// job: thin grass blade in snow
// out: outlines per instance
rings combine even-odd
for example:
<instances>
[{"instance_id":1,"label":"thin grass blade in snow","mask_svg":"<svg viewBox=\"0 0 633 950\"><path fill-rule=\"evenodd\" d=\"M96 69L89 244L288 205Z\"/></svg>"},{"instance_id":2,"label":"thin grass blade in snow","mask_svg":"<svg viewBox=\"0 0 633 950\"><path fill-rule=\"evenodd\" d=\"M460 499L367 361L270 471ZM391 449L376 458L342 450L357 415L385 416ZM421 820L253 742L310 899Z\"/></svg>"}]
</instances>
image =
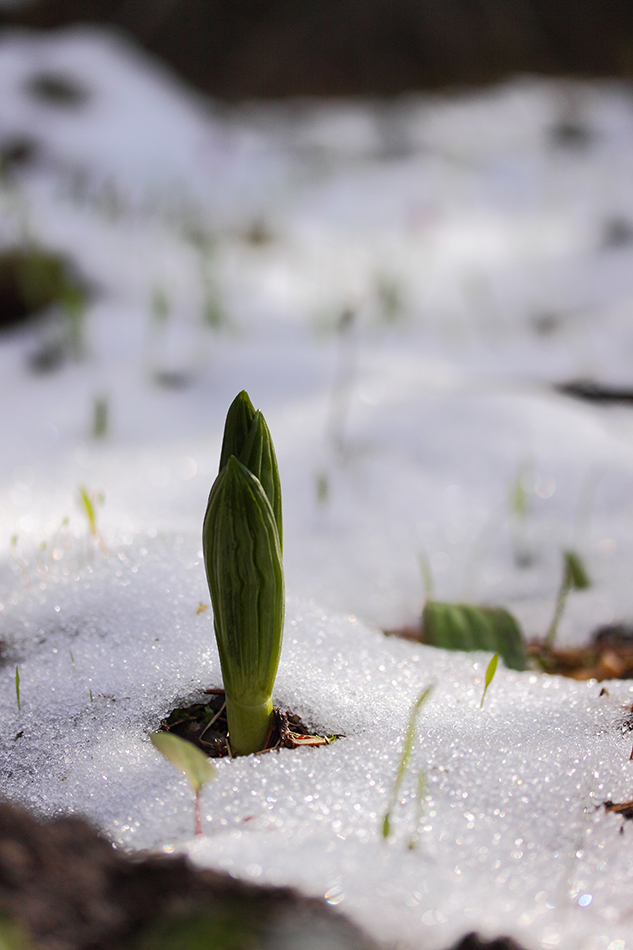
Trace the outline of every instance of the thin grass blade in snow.
<instances>
[{"instance_id":1,"label":"thin grass blade in snow","mask_svg":"<svg viewBox=\"0 0 633 950\"><path fill-rule=\"evenodd\" d=\"M384 839L388 838L391 830L391 814L397 802L399 791L404 779L413 748L418 713L432 691L434 687L431 685L424 688L412 708L404 740L403 749L393 785L388 807L383 819L382 828L382 835Z\"/></svg>"}]
</instances>

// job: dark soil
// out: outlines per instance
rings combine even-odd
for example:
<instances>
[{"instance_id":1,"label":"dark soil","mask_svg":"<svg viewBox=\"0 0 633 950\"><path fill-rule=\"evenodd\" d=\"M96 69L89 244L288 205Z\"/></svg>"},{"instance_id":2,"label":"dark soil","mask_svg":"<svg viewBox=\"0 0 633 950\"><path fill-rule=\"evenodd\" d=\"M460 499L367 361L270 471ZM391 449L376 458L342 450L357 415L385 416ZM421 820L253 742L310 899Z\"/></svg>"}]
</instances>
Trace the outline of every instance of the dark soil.
<instances>
[{"instance_id":1,"label":"dark soil","mask_svg":"<svg viewBox=\"0 0 633 950\"><path fill-rule=\"evenodd\" d=\"M267 948L296 950L303 932L322 937L319 944L335 950L374 950L374 943L324 901L307 898L290 889L251 885L213 871L195 869L185 858L172 856L131 856L119 852L83 819L73 815L42 823L21 807L0 803L0 943L8 948L20 946L16 941L5 944L7 920L17 924L41 950L185 950L255 950Z\"/></svg>"},{"instance_id":2,"label":"dark soil","mask_svg":"<svg viewBox=\"0 0 633 950\"><path fill-rule=\"evenodd\" d=\"M216 871L195 869L184 856L128 855L118 850L82 818L69 816L43 822L15 804L1 803L0 808L0 944L4 950L297 950L308 945L329 950L378 950L377 946L345 917L322 900L308 898L291 889L245 883ZM522 950L505 936L488 942L471 932L450 950Z\"/></svg>"},{"instance_id":3,"label":"dark soil","mask_svg":"<svg viewBox=\"0 0 633 950\"><path fill-rule=\"evenodd\" d=\"M228 728L225 712L224 689L211 689L206 691L209 699L203 703L198 703L175 709L161 724L161 728L191 742L213 759L231 755L227 740ZM273 721L264 752L280 748L296 748L303 745L317 746L326 745L340 736L314 736L298 716L275 707Z\"/></svg>"},{"instance_id":4,"label":"dark soil","mask_svg":"<svg viewBox=\"0 0 633 950\"><path fill-rule=\"evenodd\" d=\"M180 74L209 93L231 99L307 95L393 95L407 90L495 80L516 73L631 76L633 72L633 7L629 0L462 0L203 0L35 0L30 3L3 5L0 14L0 26L12 24L38 28L50 28L78 22L104 23L126 32L171 64ZM561 116L554 131L561 145L576 147L586 139L576 115Z\"/></svg>"},{"instance_id":5,"label":"dark soil","mask_svg":"<svg viewBox=\"0 0 633 950\"><path fill-rule=\"evenodd\" d=\"M488 941L483 939L476 933L472 932L455 944L451 950L521 950L521 947L512 938L506 937L501 937Z\"/></svg>"}]
</instances>

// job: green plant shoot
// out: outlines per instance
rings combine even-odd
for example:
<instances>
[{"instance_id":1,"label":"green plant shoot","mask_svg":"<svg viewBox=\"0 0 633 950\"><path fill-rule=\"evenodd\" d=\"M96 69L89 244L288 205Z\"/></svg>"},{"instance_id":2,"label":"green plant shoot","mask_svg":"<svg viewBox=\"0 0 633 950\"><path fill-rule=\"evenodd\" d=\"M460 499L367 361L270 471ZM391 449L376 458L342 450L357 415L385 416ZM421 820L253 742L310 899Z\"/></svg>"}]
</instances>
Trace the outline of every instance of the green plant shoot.
<instances>
[{"instance_id":1,"label":"green plant shoot","mask_svg":"<svg viewBox=\"0 0 633 950\"><path fill-rule=\"evenodd\" d=\"M485 697L489 687L496 673L499 654L495 653L488 664L485 675L484 688L480 704L480 709L483 708Z\"/></svg>"},{"instance_id":2,"label":"green plant shoot","mask_svg":"<svg viewBox=\"0 0 633 950\"><path fill-rule=\"evenodd\" d=\"M422 636L425 643L446 649L473 651L481 650L498 652L508 669L524 670L526 665L524 640L520 629L514 617L504 608L483 607L469 604L453 604L432 600L426 602L422 617Z\"/></svg>"},{"instance_id":3,"label":"green plant shoot","mask_svg":"<svg viewBox=\"0 0 633 950\"><path fill-rule=\"evenodd\" d=\"M391 830L391 814L397 802L399 792L404 779L412 751L415 737L417 718L420 710L432 691L433 684L424 688L412 707L406 732L401 756L391 793L387 809L382 822L382 835L384 839L388 838Z\"/></svg>"},{"instance_id":4,"label":"green plant shoot","mask_svg":"<svg viewBox=\"0 0 633 950\"><path fill-rule=\"evenodd\" d=\"M583 590L588 588L591 582L579 555L572 550L563 551L563 574L557 598L553 617L544 642L546 647L552 649L557 633L559 624L563 614L568 594L572 590Z\"/></svg>"},{"instance_id":5,"label":"green plant shoot","mask_svg":"<svg viewBox=\"0 0 633 950\"><path fill-rule=\"evenodd\" d=\"M90 531L94 539L98 544L103 554L107 555L108 551L98 528L95 504L84 486L79 487L80 502L87 519Z\"/></svg>"},{"instance_id":6,"label":"green plant shoot","mask_svg":"<svg viewBox=\"0 0 633 950\"><path fill-rule=\"evenodd\" d=\"M15 684L17 705L18 711L21 711L20 690L20 680L19 669L16 664L15 673Z\"/></svg>"},{"instance_id":7,"label":"green plant shoot","mask_svg":"<svg viewBox=\"0 0 633 950\"><path fill-rule=\"evenodd\" d=\"M194 744L175 735L167 732L160 732L150 735L151 742L171 764L184 773L193 788L195 796L195 835L202 835L202 823L200 803L200 793L205 784L216 776L216 769L205 754Z\"/></svg>"},{"instance_id":8,"label":"green plant shoot","mask_svg":"<svg viewBox=\"0 0 633 950\"><path fill-rule=\"evenodd\" d=\"M271 725L273 712L272 693L281 651L284 615L284 583L282 561L282 527L280 483L273 444L262 414L255 411L247 394L242 391L228 410L221 455L220 470L211 490L203 526L203 551L214 616L214 624L224 681L230 750L233 755L244 755L263 750Z\"/></svg>"}]
</instances>

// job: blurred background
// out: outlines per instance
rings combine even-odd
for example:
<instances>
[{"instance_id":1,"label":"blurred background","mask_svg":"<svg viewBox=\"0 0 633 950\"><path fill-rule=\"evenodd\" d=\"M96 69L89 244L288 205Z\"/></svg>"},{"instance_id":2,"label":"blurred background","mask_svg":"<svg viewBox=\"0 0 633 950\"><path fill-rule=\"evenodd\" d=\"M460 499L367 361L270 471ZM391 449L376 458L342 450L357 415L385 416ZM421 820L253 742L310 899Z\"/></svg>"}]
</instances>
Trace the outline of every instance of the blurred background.
<instances>
[{"instance_id":1,"label":"blurred background","mask_svg":"<svg viewBox=\"0 0 633 950\"><path fill-rule=\"evenodd\" d=\"M582 76L633 76L633 4L628 0L59 0L57 0L1 0L0 25L18 25L48 29L79 22L103 23L132 34L141 44L171 64L185 78L204 91L228 99L306 95L388 95L456 84L490 82L518 72Z\"/></svg>"}]
</instances>

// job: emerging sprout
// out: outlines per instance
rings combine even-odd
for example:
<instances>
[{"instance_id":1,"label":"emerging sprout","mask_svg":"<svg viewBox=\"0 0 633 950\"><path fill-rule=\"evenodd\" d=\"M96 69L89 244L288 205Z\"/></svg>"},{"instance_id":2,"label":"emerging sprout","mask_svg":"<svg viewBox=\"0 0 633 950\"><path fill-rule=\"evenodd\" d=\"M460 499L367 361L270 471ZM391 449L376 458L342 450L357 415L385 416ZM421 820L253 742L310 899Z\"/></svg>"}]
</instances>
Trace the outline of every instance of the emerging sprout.
<instances>
[{"instance_id":1,"label":"emerging sprout","mask_svg":"<svg viewBox=\"0 0 633 950\"><path fill-rule=\"evenodd\" d=\"M246 392L241 392L228 410L221 455L220 470L211 490L203 526L203 551L214 616L214 624L224 681L230 750L233 755L244 755L263 750L272 722L272 692L281 650L284 615L284 583L282 561L282 524L280 483L273 444L262 414L255 411Z\"/></svg>"},{"instance_id":2,"label":"emerging sprout","mask_svg":"<svg viewBox=\"0 0 633 950\"><path fill-rule=\"evenodd\" d=\"M481 700L480 709L483 708L485 697L488 689L496 673L499 654L495 653L492 657L487 667L485 675L484 689Z\"/></svg>"},{"instance_id":3,"label":"emerging sprout","mask_svg":"<svg viewBox=\"0 0 633 950\"><path fill-rule=\"evenodd\" d=\"M171 733L165 732L158 732L150 736L153 745L178 769L185 774L195 793L195 835L202 835L202 823L200 803L200 793L205 784L215 777L216 769L204 753L193 744Z\"/></svg>"},{"instance_id":4,"label":"emerging sprout","mask_svg":"<svg viewBox=\"0 0 633 950\"><path fill-rule=\"evenodd\" d=\"M544 642L546 647L550 648L553 646L568 594L572 590L583 590L588 588L591 583L581 559L578 554L571 550L563 551L563 574L558 594L553 617Z\"/></svg>"},{"instance_id":5,"label":"emerging sprout","mask_svg":"<svg viewBox=\"0 0 633 950\"><path fill-rule=\"evenodd\" d=\"M382 837L385 839L389 837L391 829L391 814L397 802L400 788L404 779L413 748L418 714L433 689L433 684L424 688L412 708L405 736L402 753L394 781L387 809L382 822ZM418 780L418 790L420 790L420 780Z\"/></svg>"},{"instance_id":6,"label":"emerging sprout","mask_svg":"<svg viewBox=\"0 0 633 950\"><path fill-rule=\"evenodd\" d=\"M17 705L18 711L21 711L20 690L20 680L19 669L16 664L15 673L15 685Z\"/></svg>"},{"instance_id":7,"label":"emerging sprout","mask_svg":"<svg viewBox=\"0 0 633 950\"><path fill-rule=\"evenodd\" d=\"M103 554L107 555L108 551L97 524L97 516L96 507L93 499L84 486L79 486L79 498L80 504L88 522L90 532L94 540L99 546ZM103 503L104 497L100 494L97 500Z\"/></svg>"}]
</instances>

